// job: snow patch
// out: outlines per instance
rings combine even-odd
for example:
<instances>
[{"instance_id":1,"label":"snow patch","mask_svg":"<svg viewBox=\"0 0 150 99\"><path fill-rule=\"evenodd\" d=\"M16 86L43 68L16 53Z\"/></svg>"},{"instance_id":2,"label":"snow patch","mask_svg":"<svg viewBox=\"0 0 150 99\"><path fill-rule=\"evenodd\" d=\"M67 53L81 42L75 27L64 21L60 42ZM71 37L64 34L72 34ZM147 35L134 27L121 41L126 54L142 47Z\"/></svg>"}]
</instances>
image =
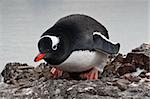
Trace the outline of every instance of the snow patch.
<instances>
[{"instance_id":1,"label":"snow patch","mask_svg":"<svg viewBox=\"0 0 150 99\"><path fill-rule=\"evenodd\" d=\"M149 76L150 76L150 72L149 72L144 75Z\"/></svg>"},{"instance_id":2,"label":"snow patch","mask_svg":"<svg viewBox=\"0 0 150 99\"><path fill-rule=\"evenodd\" d=\"M67 89L67 91L69 91L73 89L73 88L77 86L78 85L74 85Z\"/></svg>"},{"instance_id":3,"label":"snow patch","mask_svg":"<svg viewBox=\"0 0 150 99\"><path fill-rule=\"evenodd\" d=\"M25 88L27 89L23 89L23 94L29 95L33 93L33 90L30 88Z\"/></svg>"},{"instance_id":4,"label":"snow patch","mask_svg":"<svg viewBox=\"0 0 150 99\"><path fill-rule=\"evenodd\" d=\"M131 87L138 87L139 85L140 84L135 84L134 82L129 85Z\"/></svg>"},{"instance_id":5,"label":"snow patch","mask_svg":"<svg viewBox=\"0 0 150 99\"><path fill-rule=\"evenodd\" d=\"M86 91L93 89L94 91L94 88L92 87L87 87L83 89Z\"/></svg>"},{"instance_id":6,"label":"snow patch","mask_svg":"<svg viewBox=\"0 0 150 99\"><path fill-rule=\"evenodd\" d=\"M132 74L132 75L137 77L138 76L145 70L143 69L137 68L135 73L134 71Z\"/></svg>"}]
</instances>

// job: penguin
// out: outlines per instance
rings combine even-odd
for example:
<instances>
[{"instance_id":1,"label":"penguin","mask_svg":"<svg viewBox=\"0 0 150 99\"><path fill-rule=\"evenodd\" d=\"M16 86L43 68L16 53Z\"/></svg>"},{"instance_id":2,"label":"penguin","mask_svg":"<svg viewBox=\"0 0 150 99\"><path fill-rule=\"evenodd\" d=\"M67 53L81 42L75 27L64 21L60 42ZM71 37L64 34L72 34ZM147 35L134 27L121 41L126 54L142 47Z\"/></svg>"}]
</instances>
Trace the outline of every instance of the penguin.
<instances>
[{"instance_id":1,"label":"penguin","mask_svg":"<svg viewBox=\"0 0 150 99\"><path fill-rule=\"evenodd\" d=\"M43 59L54 68L51 69L51 73L53 74L54 78L60 77L62 75L63 71L71 73L80 72L81 72L80 78L89 79L93 80L94 79L98 79L98 74L100 70L100 65L101 65L106 62L107 59L109 55L114 55L118 53L120 48L120 44L118 43L113 43L111 40L110 42L108 32L107 30L103 25L93 18L89 16L81 14L73 14L64 17L58 20L52 27L47 30L42 34L38 43L38 48L40 53L36 56L34 60L35 62L39 61ZM87 71L89 72L84 72Z\"/></svg>"}]
</instances>

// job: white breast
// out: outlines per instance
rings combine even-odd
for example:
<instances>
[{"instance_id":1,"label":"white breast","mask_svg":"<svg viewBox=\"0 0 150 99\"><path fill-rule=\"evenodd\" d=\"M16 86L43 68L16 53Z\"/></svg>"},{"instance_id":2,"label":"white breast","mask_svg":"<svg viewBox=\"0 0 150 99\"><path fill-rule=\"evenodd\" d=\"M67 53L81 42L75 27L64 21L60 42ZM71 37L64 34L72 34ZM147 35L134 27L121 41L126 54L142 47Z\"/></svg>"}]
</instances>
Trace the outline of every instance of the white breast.
<instances>
[{"instance_id":1,"label":"white breast","mask_svg":"<svg viewBox=\"0 0 150 99\"><path fill-rule=\"evenodd\" d=\"M57 67L63 70L63 71L74 72L80 72L85 71L89 69L90 69L95 66L99 66L101 64L106 60L107 56L107 54L99 52L94 51L90 51L86 50L87 51L76 51L72 52L72 53L68 58L68 59L58 66L53 66L56 67Z\"/></svg>"}]
</instances>

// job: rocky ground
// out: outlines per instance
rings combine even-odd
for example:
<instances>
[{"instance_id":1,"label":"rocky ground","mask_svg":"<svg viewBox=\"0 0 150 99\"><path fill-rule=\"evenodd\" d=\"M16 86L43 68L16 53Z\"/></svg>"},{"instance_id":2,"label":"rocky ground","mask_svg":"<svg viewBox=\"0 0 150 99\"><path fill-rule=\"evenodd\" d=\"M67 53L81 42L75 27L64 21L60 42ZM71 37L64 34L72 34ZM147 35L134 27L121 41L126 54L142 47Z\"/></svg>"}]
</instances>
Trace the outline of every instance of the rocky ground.
<instances>
[{"instance_id":1,"label":"rocky ground","mask_svg":"<svg viewBox=\"0 0 150 99\"><path fill-rule=\"evenodd\" d=\"M22 99L76 99L117 99L115 98L124 99L150 99L150 45L146 44L143 44L139 47L134 49L129 53L127 55L117 54L119 55L115 58L110 58L102 73L100 73L100 78L97 80L84 80L78 77L79 74L74 74L64 73L63 76L57 79L53 79L51 74L50 72L51 66L47 64L43 63L36 67L30 66L26 64L16 63L10 63L6 64L6 65L0 76L0 82L1 80L0 87L0 99L15 99L13 98Z\"/></svg>"}]
</instances>

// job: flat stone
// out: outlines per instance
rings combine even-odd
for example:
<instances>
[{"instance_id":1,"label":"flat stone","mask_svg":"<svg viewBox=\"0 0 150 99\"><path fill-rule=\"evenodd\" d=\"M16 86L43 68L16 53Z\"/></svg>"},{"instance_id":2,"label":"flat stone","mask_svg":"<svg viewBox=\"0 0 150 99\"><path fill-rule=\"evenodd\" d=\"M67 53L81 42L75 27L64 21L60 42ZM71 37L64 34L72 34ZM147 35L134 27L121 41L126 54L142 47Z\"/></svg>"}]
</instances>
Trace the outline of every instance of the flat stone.
<instances>
[{"instance_id":1,"label":"flat stone","mask_svg":"<svg viewBox=\"0 0 150 99\"><path fill-rule=\"evenodd\" d=\"M126 90L128 87L128 85L132 82L127 81L129 80L123 79L119 79L116 83L118 88L122 91Z\"/></svg>"}]
</instances>

